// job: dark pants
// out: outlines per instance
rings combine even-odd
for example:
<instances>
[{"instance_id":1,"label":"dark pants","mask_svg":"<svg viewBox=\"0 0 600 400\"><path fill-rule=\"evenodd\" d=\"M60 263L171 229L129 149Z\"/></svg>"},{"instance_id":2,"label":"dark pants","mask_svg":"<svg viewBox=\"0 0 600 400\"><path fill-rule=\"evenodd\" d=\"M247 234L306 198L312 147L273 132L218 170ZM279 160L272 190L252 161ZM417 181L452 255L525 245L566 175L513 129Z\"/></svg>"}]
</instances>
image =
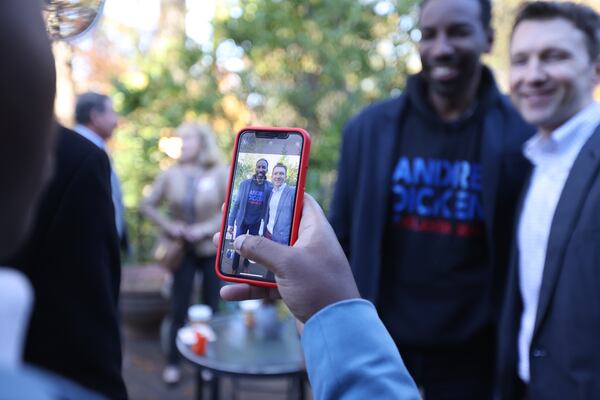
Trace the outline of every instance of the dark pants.
<instances>
[{"instance_id":1,"label":"dark pants","mask_svg":"<svg viewBox=\"0 0 600 400\"><path fill-rule=\"evenodd\" d=\"M201 298L201 302L210 306L215 313L218 309L219 299L220 282L214 271L215 257L197 257L192 248L186 248L186 252L183 259L180 268L174 273L174 277L171 293L171 303L170 312L171 322L168 361L169 364L178 364L180 357L175 342L178 329L184 325L187 315L187 310L190 304L192 290L196 271L202 271L203 275L203 280Z\"/></svg>"},{"instance_id":2,"label":"dark pants","mask_svg":"<svg viewBox=\"0 0 600 400\"><path fill-rule=\"evenodd\" d=\"M248 224L242 223L236 231L236 238L244 234L258 235L261 223L260 220L258 223L252 224ZM233 273L236 274L238 273L240 257L239 253L235 252L233 257L232 266ZM250 262L246 259L244 259L243 264L244 268L248 268Z\"/></svg>"},{"instance_id":3,"label":"dark pants","mask_svg":"<svg viewBox=\"0 0 600 400\"><path fill-rule=\"evenodd\" d=\"M408 370L422 392L425 400L484 400L492 398L492 384L494 365L494 340L491 330L483 333L466 345L431 348L421 348L399 345L400 354Z\"/></svg>"}]
</instances>

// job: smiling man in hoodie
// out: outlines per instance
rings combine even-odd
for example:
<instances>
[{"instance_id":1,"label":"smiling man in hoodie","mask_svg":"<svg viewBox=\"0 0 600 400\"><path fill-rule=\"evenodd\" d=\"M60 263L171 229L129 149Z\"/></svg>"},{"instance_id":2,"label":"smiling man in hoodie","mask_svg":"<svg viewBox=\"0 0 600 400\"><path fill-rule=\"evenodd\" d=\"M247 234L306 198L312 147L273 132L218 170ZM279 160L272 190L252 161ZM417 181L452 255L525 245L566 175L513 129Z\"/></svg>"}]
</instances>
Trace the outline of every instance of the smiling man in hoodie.
<instances>
[{"instance_id":1,"label":"smiling man in hoodie","mask_svg":"<svg viewBox=\"0 0 600 400\"><path fill-rule=\"evenodd\" d=\"M350 261L361 295L373 302L402 355L408 369L428 400L442 398L481 399L490 397L494 360L495 328L508 255L516 197L522 184L526 164L520 153L520 146L533 132L497 87L492 73L480 60L481 55L490 51L493 41L490 0L426 0L421 3L419 18L421 73L409 77L403 95L370 105L349 121L345 127L337 182L329 218Z\"/></svg>"}]
</instances>

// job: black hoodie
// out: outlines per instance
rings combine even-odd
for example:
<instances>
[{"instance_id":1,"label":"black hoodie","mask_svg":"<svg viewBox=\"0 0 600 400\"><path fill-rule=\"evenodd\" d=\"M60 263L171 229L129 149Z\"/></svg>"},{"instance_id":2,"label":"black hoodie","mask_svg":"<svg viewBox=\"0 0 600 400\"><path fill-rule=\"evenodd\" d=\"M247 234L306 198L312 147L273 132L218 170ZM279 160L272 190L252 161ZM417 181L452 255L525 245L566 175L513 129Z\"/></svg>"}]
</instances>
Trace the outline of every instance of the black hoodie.
<instances>
[{"instance_id":1,"label":"black hoodie","mask_svg":"<svg viewBox=\"0 0 600 400\"><path fill-rule=\"evenodd\" d=\"M378 307L382 318L391 334L399 344L411 346L440 346L464 343L487 327L491 320L491 285L493 274L485 230L481 188L481 149L484 115L489 106L501 99L490 70L484 69L476 101L463 117L454 122L444 122L434 111L428 101L424 81L420 75L412 76L407 83L407 106L399 126L396 155L390 179L390 204L384 238L382 269Z\"/></svg>"}]
</instances>

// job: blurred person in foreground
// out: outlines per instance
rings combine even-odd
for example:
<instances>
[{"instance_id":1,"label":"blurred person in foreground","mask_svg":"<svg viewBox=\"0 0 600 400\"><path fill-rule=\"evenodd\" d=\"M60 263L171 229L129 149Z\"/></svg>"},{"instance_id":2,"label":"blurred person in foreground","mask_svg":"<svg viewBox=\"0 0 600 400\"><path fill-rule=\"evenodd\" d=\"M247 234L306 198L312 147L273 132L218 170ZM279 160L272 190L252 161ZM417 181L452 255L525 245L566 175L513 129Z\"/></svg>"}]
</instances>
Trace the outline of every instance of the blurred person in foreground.
<instances>
[{"instance_id":1,"label":"blurred person in foreground","mask_svg":"<svg viewBox=\"0 0 600 400\"><path fill-rule=\"evenodd\" d=\"M510 87L513 100L525 119L539 130L525 145L522 151L532 164L528 185L522 194L505 306L499 338L499 398L508 400L599 399L600 392L600 104L593 100L594 89L600 82L600 15L589 7L572 3L534 2L522 6L514 24L510 44Z\"/></svg>"},{"instance_id":2,"label":"blurred person in foreground","mask_svg":"<svg viewBox=\"0 0 600 400\"><path fill-rule=\"evenodd\" d=\"M361 295L375 304L382 319L395 341L409 370L427 399L485 399L491 397L495 350L495 333L504 285L517 195L524 182L525 161L520 152L521 144L533 133L506 97L499 92L492 73L480 60L482 54L489 52L493 42L490 0L423 0L420 5L418 25L421 35L418 45L423 70L409 78L403 95L370 105L349 121L344 130L337 181L330 210L330 221L349 259Z\"/></svg>"},{"instance_id":3,"label":"blurred person in foreground","mask_svg":"<svg viewBox=\"0 0 600 400\"><path fill-rule=\"evenodd\" d=\"M112 101L108 96L93 92L86 92L77 97L75 112L75 116L76 124L73 130L87 139L108 154L106 144L111 138L118 123L118 116L114 109ZM111 164L111 194L113 203L115 218L115 223L119 239L119 243L121 248L125 254L129 254L129 244L120 181Z\"/></svg>"},{"instance_id":4,"label":"blurred person in foreground","mask_svg":"<svg viewBox=\"0 0 600 400\"><path fill-rule=\"evenodd\" d=\"M177 128L177 134L181 141L181 153L177 162L158 176L141 206L142 211L159 226L163 234L183 242L180 266L172 273L174 278L171 293L171 305L170 312L171 322L169 338L168 364L163 373L163 380L171 385L180 381L180 356L175 343L177 331L184 324L192 292L196 271L202 271L202 303L208 304L216 312L218 308L220 281L214 272L216 250L211 242L212 234L219 229L221 221L221 206L226 196L227 170L219 163L219 151L210 126L193 123L186 123ZM163 214L158 210L161 203L167 204L168 214Z\"/></svg>"},{"instance_id":5,"label":"blurred person in foreground","mask_svg":"<svg viewBox=\"0 0 600 400\"><path fill-rule=\"evenodd\" d=\"M261 236L243 235L235 239L234 248L243 256L259 262L275 275L278 289L270 289L242 284L229 285L221 288L221 295L225 300L236 301L251 299L275 299L281 297L295 317L303 324L301 342L309 378L315 400L360 400L369 399L412 400L420 399L419 391L404 365L396 346L379 318L373 305L360 297L347 260L332 229L319 206L311 196L306 194L304 198L304 204L298 239L292 248ZM219 234L215 234L213 242L218 245Z\"/></svg>"},{"instance_id":6,"label":"blurred person in foreground","mask_svg":"<svg viewBox=\"0 0 600 400\"><path fill-rule=\"evenodd\" d=\"M7 0L0 3L0 50L6 60L0 66L0 151L0 185L3 189L0 203L0 265L10 265L3 261L13 256L24 243L35 221L36 207L53 172L54 145L58 131L53 118L53 105L55 90L55 70L49 42L42 23L40 8L40 2L31 0ZM22 363L22 351L34 294L24 275L14 269L0 268L0 398L37 400L42 399L96 399L100 397L58 376ZM41 301L35 292L36 309Z\"/></svg>"}]
</instances>

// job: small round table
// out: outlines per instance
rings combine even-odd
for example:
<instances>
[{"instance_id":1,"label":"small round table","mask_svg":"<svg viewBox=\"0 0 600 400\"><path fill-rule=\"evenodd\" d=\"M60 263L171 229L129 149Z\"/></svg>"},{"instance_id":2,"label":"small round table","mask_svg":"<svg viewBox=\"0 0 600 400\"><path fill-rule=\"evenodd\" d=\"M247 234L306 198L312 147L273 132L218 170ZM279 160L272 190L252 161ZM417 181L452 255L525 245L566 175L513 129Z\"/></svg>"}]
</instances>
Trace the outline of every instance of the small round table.
<instances>
[{"instance_id":1,"label":"small round table","mask_svg":"<svg viewBox=\"0 0 600 400\"><path fill-rule=\"evenodd\" d=\"M291 378L298 389L299 399L305 399L304 385L306 375L301 347L293 317L283 321L279 334L269 336L262 333L258 326L249 330L246 325L243 314L239 312L231 315L214 317L209 324L216 334L216 340L207 344L206 354L201 357L191 350L191 346L184 344L178 337L176 343L178 349L185 359L197 367L197 398L201 399L203 395L203 387L202 370L209 370L215 375L211 385L212 398L216 400L219 396L219 390L218 377L223 376L262 378L285 377Z\"/></svg>"}]
</instances>

